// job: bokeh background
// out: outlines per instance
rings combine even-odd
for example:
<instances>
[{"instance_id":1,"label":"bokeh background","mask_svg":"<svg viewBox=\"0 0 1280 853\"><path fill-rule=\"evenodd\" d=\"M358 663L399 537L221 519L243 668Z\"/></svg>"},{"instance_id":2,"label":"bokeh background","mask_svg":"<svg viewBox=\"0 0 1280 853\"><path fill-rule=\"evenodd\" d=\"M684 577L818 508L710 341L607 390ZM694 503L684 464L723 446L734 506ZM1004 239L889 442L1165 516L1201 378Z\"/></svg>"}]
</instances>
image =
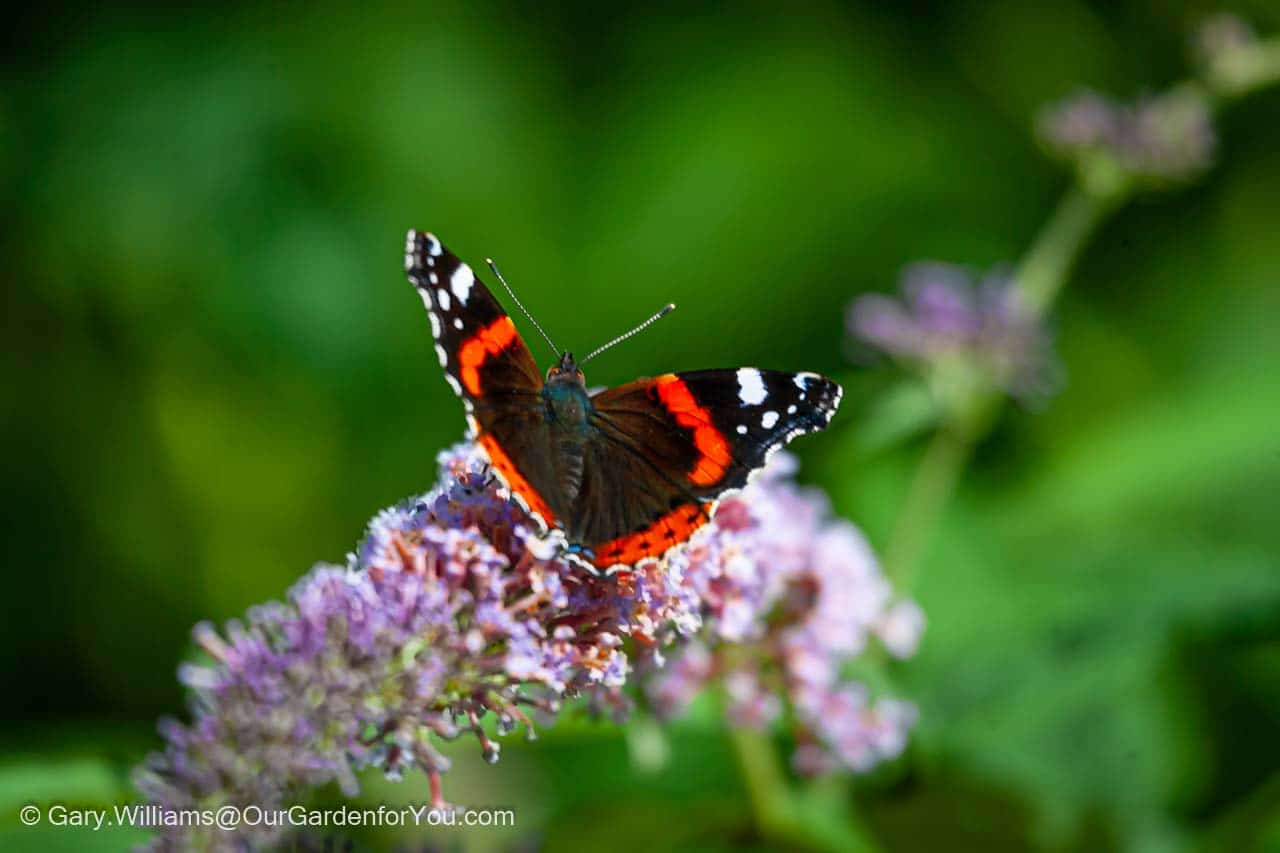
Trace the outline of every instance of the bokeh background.
<instances>
[{"instance_id":1,"label":"bokeh background","mask_svg":"<svg viewBox=\"0 0 1280 853\"><path fill-rule=\"evenodd\" d=\"M921 448L917 440L868 454L856 427L892 373L849 363L843 310L856 293L891 289L904 263L930 257L984 267L1020 256L1069 181L1030 133L1037 108L1085 84L1128 97L1187 75L1186 36L1212 5L1156 0L1053 2L743 5L732 15L661 3L630 11L591 4L244 4L159 12L140 5L54 4L7 25L0 89L3 502L7 579L0 601L0 839L7 849L122 849L141 834L20 828L15 810L29 800L101 805L131 797L127 770L157 744L155 718L184 708L174 673L198 619L224 620L281 593L316 560L342 560L375 510L432 483L435 453L462 434L462 410L440 377L421 305L400 271L404 229L431 228L475 265L491 255L559 343L582 351L672 299L677 314L592 365L593 385L676 369L745 364L823 371L847 382L845 406L829 433L798 444L803 479L826 487L838 511L883 543ZM1221 115L1218 165L1195 186L1150 196L1120 212L1081 258L1053 320L1068 384L1039 410L1009 407L982 446L925 557L916 594L930 621L919 656L894 670L897 692L919 703L921 718L905 758L838 792L887 850L1280 849L1280 144L1280 90L1250 96ZM567 718L534 746L509 743L496 769L464 749L449 779L451 799L518 808L516 830L435 836L444 847L560 850L760 847L731 751L715 716L695 714L654 745L655 732ZM421 778L396 787L370 777L364 801L422 799ZM351 836L358 846L421 849L423 838L392 830ZM1234 7L1267 33L1280 29L1280 7L1262 0Z\"/></svg>"}]
</instances>

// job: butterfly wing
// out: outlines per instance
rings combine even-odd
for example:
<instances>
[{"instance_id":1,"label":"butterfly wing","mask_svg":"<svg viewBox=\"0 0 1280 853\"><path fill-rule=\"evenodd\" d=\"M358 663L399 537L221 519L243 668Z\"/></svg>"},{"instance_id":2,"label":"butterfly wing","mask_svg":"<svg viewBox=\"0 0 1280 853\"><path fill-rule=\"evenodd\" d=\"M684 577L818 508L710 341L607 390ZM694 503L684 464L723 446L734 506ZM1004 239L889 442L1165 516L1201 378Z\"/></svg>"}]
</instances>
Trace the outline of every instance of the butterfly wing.
<instances>
[{"instance_id":1,"label":"butterfly wing","mask_svg":"<svg viewBox=\"0 0 1280 853\"><path fill-rule=\"evenodd\" d=\"M597 569L633 564L644 557L658 556L684 541L710 520L719 497L746 484L751 473L764 465L770 453L799 435L824 429L838 408L842 391L838 384L820 375L744 368L736 370L705 370L643 379L593 396L592 437L587 446L583 484L569 535L589 548L591 561Z\"/></svg>"},{"instance_id":2,"label":"butterfly wing","mask_svg":"<svg viewBox=\"0 0 1280 853\"><path fill-rule=\"evenodd\" d=\"M410 230L407 237L405 261L407 277L420 294L430 318L436 353L450 385L464 402L469 430L487 455L493 469L510 489L545 526L557 524L565 511L547 450L550 442L541 392L543 385L541 372L506 311L467 265L446 249L434 235Z\"/></svg>"}]
</instances>

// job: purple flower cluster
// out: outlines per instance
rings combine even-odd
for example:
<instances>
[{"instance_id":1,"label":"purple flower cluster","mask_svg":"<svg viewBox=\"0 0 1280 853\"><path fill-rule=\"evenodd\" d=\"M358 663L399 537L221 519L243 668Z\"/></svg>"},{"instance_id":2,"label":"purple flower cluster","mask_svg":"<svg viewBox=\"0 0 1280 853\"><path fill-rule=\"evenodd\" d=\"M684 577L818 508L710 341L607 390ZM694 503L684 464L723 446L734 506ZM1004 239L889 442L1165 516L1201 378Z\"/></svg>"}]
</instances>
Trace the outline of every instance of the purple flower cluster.
<instances>
[{"instance_id":1,"label":"purple flower cluster","mask_svg":"<svg viewBox=\"0 0 1280 853\"><path fill-rule=\"evenodd\" d=\"M1204 20L1194 33L1193 46L1200 61L1211 64L1228 58L1233 55L1256 48L1258 41L1257 35L1249 23L1238 16L1228 13L1218 13Z\"/></svg>"},{"instance_id":2,"label":"purple flower cluster","mask_svg":"<svg viewBox=\"0 0 1280 853\"><path fill-rule=\"evenodd\" d=\"M913 601L896 601L867 543L850 523L831 520L826 499L816 491L799 489L788 480L795 461L780 453L750 486L722 504L713 530L669 562L680 567L704 604L706 626L701 636L688 642L665 669L652 674L645 687L657 711L667 717L678 715L703 686L715 678L723 683L731 723L763 728L791 709L799 742L792 763L799 772L814 774L840 768L863 770L900 753L916 714L911 704L888 698L873 699L866 687L842 677L843 666L865 651L874 636L893 657L911 657L923 629L923 615Z\"/></svg>"},{"instance_id":3,"label":"purple flower cluster","mask_svg":"<svg viewBox=\"0 0 1280 853\"><path fill-rule=\"evenodd\" d=\"M1228 93L1236 93L1247 89L1267 62L1255 31L1246 21L1232 14L1220 13L1205 20L1195 33L1192 46L1195 56L1208 82L1215 88Z\"/></svg>"},{"instance_id":4,"label":"purple flower cluster","mask_svg":"<svg viewBox=\"0 0 1280 853\"><path fill-rule=\"evenodd\" d=\"M1086 176L1098 174L1099 166L1109 167L1106 171L1157 182L1185 180L1196 176L1212 164L1216 138L1208 105L1202 96L1190 89L1181 89L1140 99L1132 105L1120 103L1093 92L1084 91L1049 106L1039 116L1039 132L1046 145L1057 155L1076 164Z\"/></svg>"},{"instance_id":5,"label":"purple flower cluster","mask_svg":"<svg viewBox=\"0 0 1280 853\"><path fill-rule=\"evenodd\" d=\"M726 676L736 721L761 724L775 718L786 695L818 745L845 765L861 769L900 750L913 713L885 699L873 704L860 688L840 684L839 663L861 650L869 633L878 633L897 656L911 653L922 622L914 605L889 606L889 589L854 529L825 521L824 502L785 483L786 457L779 456L764 478L724 504L712 525L684 552L607 577L591 576L561 558L558 539L539 535L523 510L493 481L474 445L459 445L441 455L442 483L429 494L378 514L348 566L318 566L296 584L284 602L256 607L221 633L202 623L193 634L209 661L182 666L179 677L192 693L192 722L162 721L164 747L135 772L136 784L151 802L170 808L213 808L226 804L278 807L305 788L336 781L348 795L357 792L357 770L375 766L394 779L413 767L427 773L434 806L445 808L440 776L449 766L437 743L469 733L477 738L486 760L497 762L500 747L487 728L502 736L521 726L533 737L530 713L551 718L564 697L585 697L589 707L624 718L630 703L623 691L635 655L648 668L662 665L661 646L694 635L708 621L707 641L717 648L739 642L766 652L753 669L746 661ZM207 828L181 826L155 839L158 849L268 845L280 840L279 827L245 827L229 835ZM698 668L699 645L690 645L675 663L675 674ZM777 665L785 677L766 685L763 667Z\"/></svg>"},{"instance_id":6,"label":"purple flower cluster","mask_svg":"<svg viewBox=\"0 0 1280 853\"><path fill-rule=\"evenodd\" d=\"M938 262L919 262L906 267L900 280L902 299L876 294L862 295L851 304L847 317L847 329L856 340L925 373L935 384L953 381L962 376L968 381L984 381L1027 401L1042 397L1053 389L1056 371L1049 332L1026 305L1016 282L1003 274L989 274L978 281L962 267Z\"/></svg>"}]
</instances>

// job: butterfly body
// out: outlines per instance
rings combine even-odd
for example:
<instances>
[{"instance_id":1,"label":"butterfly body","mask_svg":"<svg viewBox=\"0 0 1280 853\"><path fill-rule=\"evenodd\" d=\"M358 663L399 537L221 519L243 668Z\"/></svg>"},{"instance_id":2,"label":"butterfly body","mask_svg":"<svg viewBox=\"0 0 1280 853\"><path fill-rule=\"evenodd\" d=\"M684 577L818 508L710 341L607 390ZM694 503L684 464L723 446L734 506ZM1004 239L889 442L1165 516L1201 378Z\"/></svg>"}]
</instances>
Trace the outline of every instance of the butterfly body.
<instances>
[{"instance_id":1,"label":"butterfly body","mask_svg":"<svg viewBox=\"0 0 1280 853\"><path fill-rule=\"evenodd\" d=\"M709 521L721 496L742 487L773 451L797 435L824 428L839 405L839 385L816 374L746 368L666 374L589 394L578 362L566 351L543 376L509 317L472 271L429 234L410 230L406 247L406 271L429 311L438 356L450 384L463 400L469 429L499 477L539 526L563 531L567 557L594 571L610 571L661 555L682 544Z\"/></svg>"},{"instance_id":2,"label":"butterfly body","mask_svg":"<svg viewBox=\"0 0 1280 853\"><path fill-rule=\"evenodd\" d=\"M548 379L541 392L546 404L546 414L557 426L568 434L575 434L585 438L592 409L591 401L586 389L583 374L574 367L574 374L554 369L549 372Z\"/></svg>"},{"instance_id":3,"label":"butterfly body","mask_svg":"<svg viewBox=\"0 0 1280 853\"><path fill-rule=\"evenodd\" d=\"M544 402L544 417L547 424L552 455L558 459L560 504L566 508L561 517L572 517L577 514L571 510L580 496L583 482L585 452L591 428L590 419L592 407L581 371L574 367L569 371L553 369L548 373L548 379L541 392Z\"/></svg>"}]
</instances>

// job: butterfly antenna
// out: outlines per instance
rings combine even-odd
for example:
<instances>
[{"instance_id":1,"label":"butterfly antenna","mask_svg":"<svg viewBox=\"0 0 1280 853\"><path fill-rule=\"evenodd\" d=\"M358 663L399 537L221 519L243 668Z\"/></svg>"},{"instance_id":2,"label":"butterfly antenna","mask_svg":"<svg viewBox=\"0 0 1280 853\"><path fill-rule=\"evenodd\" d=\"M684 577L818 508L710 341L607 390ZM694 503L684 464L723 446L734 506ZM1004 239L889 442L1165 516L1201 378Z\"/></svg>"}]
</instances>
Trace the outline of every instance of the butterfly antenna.
<instances>
[{"instance_id":1,"label":"butterfly antenna","mask_svg":"<svg viewBox=\"0 0 1280 853\"><path fill-rule=\"evenodd\" d=\"M580 360L578 364L584 364L597 355L617 344L637 334L655 322L673 311L676 307L674 303L669 303L660 310L638 326L599 347Z\"/></svg>"},{"instance_id":2,"label":"butterfly antenna","mask_svg":"<svg viewBox=\"0 0 1280 853\"><path fill-rule=\"evenodd\" d=\"M550 337L514 293L503 277L493 259L486 259L487 264L512 299L526 317L539 332L559 358L561 351L554 343Z\"/></svg>"}]
</instances>

